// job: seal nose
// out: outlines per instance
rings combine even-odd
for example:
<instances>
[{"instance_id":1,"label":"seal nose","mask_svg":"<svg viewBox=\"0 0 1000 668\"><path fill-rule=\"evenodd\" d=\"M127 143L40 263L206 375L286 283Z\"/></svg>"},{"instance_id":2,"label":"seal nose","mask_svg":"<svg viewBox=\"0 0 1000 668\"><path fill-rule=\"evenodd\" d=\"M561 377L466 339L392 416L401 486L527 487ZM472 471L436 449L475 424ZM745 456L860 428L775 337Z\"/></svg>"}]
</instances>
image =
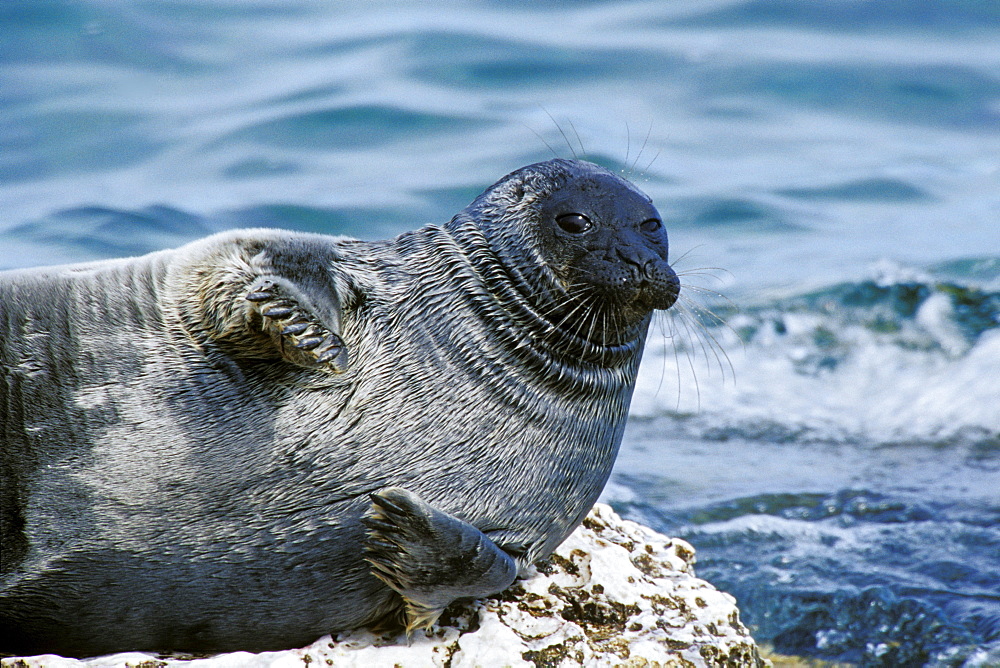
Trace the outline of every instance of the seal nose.
<instances>
[{"instance_id":1,"label":"seal nose","mask_svg":"<svg viewBox=\"0 0 1000 668\"><path fill-rule=\"evenodd\" d=\"M654 253L640 245L630 245L624 249L620 247L616 249L618 257L627 267L633 281L639 283L654 279L657 273L658 264L665 264L664 260Z\"/></svg>"},{"instance_id":2,"label":"seal nose","mask_svg":"<svg viewBox=\"0 0 1000 668\"><path fill-rule=\"evenodd\" d=\"M625 267L639 299L653 309L662 310L668 309L676 303L680 292L679 279L669 263L658 254L640 244L616 249L618 256Z\"/></svg>"},{"instance_id":3,"label":"seal nose","mask_svg":"<svg viewBox=\"0 0 1000 668\"><path fill-rule=\"evenodd\" d=\"M671 308L676 302L679 296L680 290L679 279L675 272L670 265L664 262L665 270L665 275L661 277L662 283L662 287L657 292L654 302L654 308L661 310L665 310Z\"/></svg>"}]
</instances>

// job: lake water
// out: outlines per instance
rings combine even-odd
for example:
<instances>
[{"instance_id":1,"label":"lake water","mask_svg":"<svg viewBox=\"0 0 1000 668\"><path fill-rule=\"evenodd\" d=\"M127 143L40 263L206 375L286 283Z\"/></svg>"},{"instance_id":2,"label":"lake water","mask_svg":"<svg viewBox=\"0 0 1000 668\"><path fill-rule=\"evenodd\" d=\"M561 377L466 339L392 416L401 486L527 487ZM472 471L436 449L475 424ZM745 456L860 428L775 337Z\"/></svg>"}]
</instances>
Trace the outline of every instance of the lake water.
<instances>
[{"instance_id":1,"label":"lake water","mask_svg":"<svg viewBox=\"0 0 1000 668\"><path fill-rule=\"evenodd\" d=\"M654 324L619 465L604 497L629 516L691 541L699 551L699 574L736 596L756 637L783 652L876 666L1000 666L1000 4L987 0L691 0L616 2L311 2L304 0L6 0L0 7L0 269L126 255L172 246L227 227L264 225L377 238L450 217L501 175L532 161L577 154L625 173L654 198L667 224L689 302Z\"/></svg>"}]
</instances>

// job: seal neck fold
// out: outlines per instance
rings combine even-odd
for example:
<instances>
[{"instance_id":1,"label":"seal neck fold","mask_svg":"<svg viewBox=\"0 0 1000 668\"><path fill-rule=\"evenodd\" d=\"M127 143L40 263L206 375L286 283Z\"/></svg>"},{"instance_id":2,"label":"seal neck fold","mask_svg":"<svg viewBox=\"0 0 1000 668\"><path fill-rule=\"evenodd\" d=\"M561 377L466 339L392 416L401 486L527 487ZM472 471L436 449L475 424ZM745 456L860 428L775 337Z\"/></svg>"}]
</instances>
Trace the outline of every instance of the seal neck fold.
<instances>
[{"instance_id":1,"label":"seal neck fold","mask_svg":"<svg viewBox=\"0 0 1000 668\"><path fill-rule=\"evenodd\" d=\"M478 294L470 296L473 309L486 323L486 329L521 356L528 356L547 367L552 367L561 376L584 377L603 377L621 372L634 379L645 338L649 319L632 329L625 341L610 346L592 342L564 325L565 318L554 308L560 298L570 299L538 257L539 272L527 272L511 266L501 258L474 222L457 217L445 228L430 226L421 231L427 247L456 270L467 275L479 287Z\"/></svg>"}]
</instances>

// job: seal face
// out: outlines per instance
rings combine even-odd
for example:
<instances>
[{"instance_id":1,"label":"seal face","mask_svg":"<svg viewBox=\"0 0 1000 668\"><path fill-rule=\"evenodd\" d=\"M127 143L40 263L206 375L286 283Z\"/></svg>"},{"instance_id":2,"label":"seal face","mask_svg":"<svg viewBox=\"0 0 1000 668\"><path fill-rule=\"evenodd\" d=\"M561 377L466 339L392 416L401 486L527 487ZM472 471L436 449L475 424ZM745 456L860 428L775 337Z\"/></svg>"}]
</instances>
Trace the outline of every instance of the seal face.
<instances>
[{"instance_id":1,"label":"seal face","mask_svg":"<svg viewBox=\"0 0 1000 668\"><path fill-rule=\"evenodd\" d=\"M501 179L444 226L428 226L380 243L266 230L239 230L138 259L0 273L0 529L0 651L89 655L129 649L225 651L299 647L328 632L398 620L409 630L430 626L451 601L503 591L532 562L549 554L580 522L601 492L617 454L651 313L671 306L679 295L663 225L649 198L619 177L589 162L555 160L525 167Z\"/></svg>"},{"instance_id":2,"label":"seal face","mask_svg":"<svg viewBox=\"0 0 1000 668\"><path fill-rule=\"evenodd\" d=\"M552 193L539 208L540 218L539 234L544 258L571 295L602 315L615 318L615 322L601 331L598 336L610 336L629 331L655 309L666 309L673 305L678 295L677 277L668 263L668 240L659 215L649 198L611 174L593 170L593 174L577 177Z\"/></svg>"}]
</instances>

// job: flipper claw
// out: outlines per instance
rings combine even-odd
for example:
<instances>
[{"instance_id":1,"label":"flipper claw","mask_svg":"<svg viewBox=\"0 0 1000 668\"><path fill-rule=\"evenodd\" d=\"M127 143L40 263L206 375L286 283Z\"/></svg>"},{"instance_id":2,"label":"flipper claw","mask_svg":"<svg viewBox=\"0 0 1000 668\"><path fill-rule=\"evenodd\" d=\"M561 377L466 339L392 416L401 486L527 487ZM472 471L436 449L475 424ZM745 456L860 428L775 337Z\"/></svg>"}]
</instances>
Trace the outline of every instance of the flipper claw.
<instances>
[{"instance_id":1,"label":"flipper claw","mask_svg":"<svg viewBox=\"0 0 1000 668\"><path fill-rule=\"evenodd\" d=\"M310 305L304 302L293 284L287 284L281 279L262 279L251 287L245 298L262 319L264 331L268 333L283 357L288 361L309 368L321 368L338 373L345 371L347 366L347 350L339 336L324 324Z\"/></svg>"},{"instance_id":2,"label":"flipper claw","mask_svg":"<svg viewBox=\"0 0 1000 668\"><path fill-rule=\"evenodd\" d=\"M278 304L269 308L261 309L261 314L272 319L282 319L293 313L293 307Z\"/></svg>"},{"instance_id":3,"label":"flipper claw","mask_svg":"<svg viewBox=\"0 0 1000 668\"><path fill-rule=\"evenodd\" d=\"M330 362L339 356L342 351L342 345L332 345L318 356L317 360L322 363Z\"/></svg>"},{"instance_id":4,"label":"flipper claw","mask_svg":"<svg viewBox=\"0 0 1000 668\"><path fill-rule=\"evenodd\" d=\"M323 343L323 338L316 336L310 336L312 337L307 337L300 340L294 344L296 348L309 351L314 349Z\"/></svg>"},{"instance_id":5,"label":"flipper claw","mask_svg":"<svg viewBox=\"0 0 1000 668\"><path fill-rule=\"evenodd\" d=\"M299 335L311 325L307 322L301 321L299 322L295 322L284 327L281 333L284 335Z\"/></svg>"}]
</instances>

